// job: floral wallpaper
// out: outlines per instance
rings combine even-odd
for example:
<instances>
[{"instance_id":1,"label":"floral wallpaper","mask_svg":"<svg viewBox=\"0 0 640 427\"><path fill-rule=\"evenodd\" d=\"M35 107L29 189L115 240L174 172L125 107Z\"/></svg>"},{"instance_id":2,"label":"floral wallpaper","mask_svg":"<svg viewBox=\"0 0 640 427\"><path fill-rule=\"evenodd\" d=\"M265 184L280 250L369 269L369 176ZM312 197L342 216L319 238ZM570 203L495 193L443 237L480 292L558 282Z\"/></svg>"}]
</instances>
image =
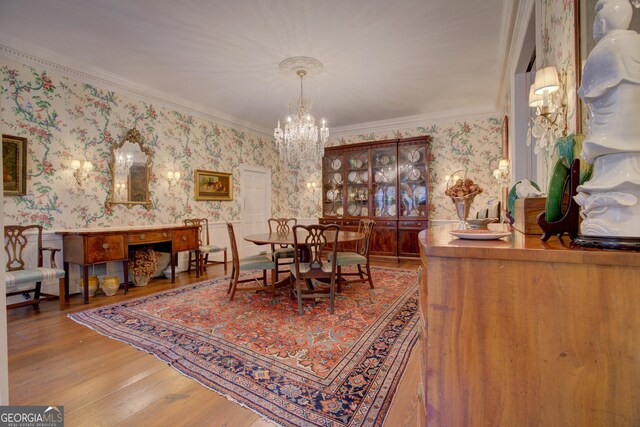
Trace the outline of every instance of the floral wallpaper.
<instances>
[{"instance_id":1,"label":"floral wallpaper","mask_svg":"<svg viewBox=\"0 0 640 427\"><path fill-rule=\"evenodd\" d=\"M168 109L97 87L0 58L0 100L3 133L28 138L27 173L27 196L4 197L5 222L17 224L35 223L49 229L177 223L190 216L203 216L215 221L240 220L240 203L242 192L240 185L240 168L242 164L271 168L273 189L282 187L273 141L181 112ZM120 204L111 209L104 207L112 184L109 170L110 146L133 126L141 132L147 145L154 151L150 186L153 205L150 211L141 206L126 207ZM233 173L234 201L194 201L194 169L202 169ZM90 177L80 189L77 185L70 166L72 159L89 160L95 165ZM174 187L170 187L165 177L168 170L179 170L183 177ZM280 210L279 191L274 191L272 206L275 214Z\"/></svg>"},{"instance_id":2,"label":"floral wallpaper","mask_svg":"<svg viewBox=\"0 0 640 427\"><path fill-rule=\"evenodd\" d=\"M577 99L576 86L575 42L574 19L574 1L580 0L542 0L540 35L537 51L541 53L541 63L539 68L550 65L555 65L558 71L566 73L567 117L567 135L576 131L576 103Z\"/></svg>"},{"instance_id":3,"label":"floral wallpaper","mask_svg":"<svg viewBox=\"0 0 640 427\"><path fill-rule=\"evenodd\" d=\"M281 166L272 140L122 94L6 59L0 59L0 102L3 133L28 138L27 196L4 197L5 222L18 224L37 223L48 229L56 229L177 223L186 217L204 216L213 221L241 220L240 168L244 164L272 169L272 215L314 219L321 215L320 192L307 189L307 181L320 184L321 162ZM329 145L334 145L424 135L432 135L431 160L430 219L455 219L453 204L444 196L445 176L461 168L486 191L475 199L474 207L481 207L486 201L500 196L500 189L491 174L501 156L501 118L454 121L386 132L360 134L332 139ZM148 210L141 206L117 205L109 210L105 205L112 184L109 170L110 148L128 129L134 127L138 129L153 152L150 188L153 206ZM234 201L195 201L193 183L196 168L233 173ZM88 160L95 164L89 178L80 189L77 185L70 166L72 159ZM183 177L171 188L165 178L168 170L179 170Z\"/></svg>"},{"instance_id":4,"label":"floral wallpaper","mask_svg":"<svg viewBox=\"0 0 640 427\"><path fill-rule=\"evenodd\" d=\"M472 210L480 208L490 200L502 197L500 185L491 174L502 157L502 118L486 118L425 125L425 126L378 133L366 133L331 139L328 145L342 145L370 141L375 141L416 136L428 135L432 137L430 164L430 219L457 219L452 201L443 194L446 187L446 176L460 170L479 184L485 191L474 200ZM320 194L316 193L311 197L299 198L299 194L310 194L305 186L307 181L321 182L321 166L320 162L301 166L300 170L292 170L286 179L287 189L295 188L297 192L287 191L281 204L284 216L311 217L321 216Z\"/></svg>"}]
</instances>

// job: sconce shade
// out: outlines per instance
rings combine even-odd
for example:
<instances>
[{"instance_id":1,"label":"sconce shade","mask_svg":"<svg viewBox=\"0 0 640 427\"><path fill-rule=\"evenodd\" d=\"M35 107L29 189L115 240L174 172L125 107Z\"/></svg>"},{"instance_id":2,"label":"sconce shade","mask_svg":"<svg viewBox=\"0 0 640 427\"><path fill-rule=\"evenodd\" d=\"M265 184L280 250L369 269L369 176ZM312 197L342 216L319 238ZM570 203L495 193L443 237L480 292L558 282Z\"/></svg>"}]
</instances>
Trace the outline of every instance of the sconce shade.
<instances>
[{"instance_id":1,"label":"sconce shade","mask_svg":"<svg viewBox=\"0 0 640 427\"><path fill-rule=\"evenodd\" d=\"M71 165L70 165L72 169L80 169L81 165L81 164L80 160L76 159L74 159L71 161Z\"/></svg>"},{"instance_id":2,"label":"sconce shade","mask_svg":"<svg viewBox=\"0 0 640 427\"><path fill-rule=\"evenodd\" d=\"M85 161L83 164L83 169L86 171L93 170L93 166L92 162L88 161Z\"/></svg>"},{"instance_id":3,"label":"sconce shade","mask_svg":"<svg viewBox=\"0 0 640 427\"><path fill-rule=\"evenodd\" d=\"M541 95L537 95L534 90L534 84L530 84L529 97L529 107L535 108L540 107L543 105L543 96Z\"/></svg>"},{"instance_id":4,"label":"sconce shade","mask_svg":"<svg viewBox=\"0 0 640 427\"><path fill-rule=\"evenodd\" d=\"M539 70L536 72L534 86L534 93L537 95L541 95L545 92L550 93L554 92L558 90L560 85L559 84L558 74L555 66L550 66Z\"/></svg>"},{"instance_id":5,"label":"sconce shade","mask_svg":"<svg viewBox=\"0 0 640 427\"><path fill-rule=\"evenodd\" d=\"M500 161L499 159L498 170L501 171L507 171L509 167L509 160L507 159L501 159Z\"/></svg>"}]
</instances>

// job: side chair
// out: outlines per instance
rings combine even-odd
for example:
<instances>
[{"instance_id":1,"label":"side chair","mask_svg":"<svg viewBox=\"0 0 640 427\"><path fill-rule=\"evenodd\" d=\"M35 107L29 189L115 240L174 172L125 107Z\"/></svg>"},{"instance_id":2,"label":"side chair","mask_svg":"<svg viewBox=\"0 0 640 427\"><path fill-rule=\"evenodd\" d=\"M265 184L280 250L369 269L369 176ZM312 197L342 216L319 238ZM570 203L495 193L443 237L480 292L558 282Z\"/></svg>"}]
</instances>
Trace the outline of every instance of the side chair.
<instances>
[{"instance_id":1,"label":"side chair","mask_svg":"<svg viewBox=\"0 0 640 427\"><path fill-rule=\"evenodd\" d=\"M254 291L271 290L273 297L275 297L276 287L276 280L275 265L274 261L263 255L258 255L247 257L240 259L239 256L233 225L227 221L226 225L228 230L230 244L232 251L232 271L230 277L229 287L227 293L230 294L230 301L232 301L237 291ZM240 271L251 271L253 270L262 270L262 285L252 287L238 287L239 283L253 282L254 281L259 285L261 285L257 278L239 279ZM266 271L271 269L271 281L269 285L267 283Z\"/></svg>"},{"instance_id":2,"label":"side chair","mask_svg":"<svg viewBox=\"0 0 640 427\"><path fill-rule=\"evenodd\" d=\"M227 246L222 246L214 245L210 243L208 222L207 218L191 218L187 219L184 219L184 226L199 226L199 232L200 268L200 274L204 273L207 264L224 264L224 274L227 275ZM188 272L190 272L192 267L197 268L196 251L189 251ZM209 260L209 254L218 253L223 252L224 261Z\"/></svg>"},{"instance_id":3,"label":"side chair","mask_svg":"<svg viewBox=\"0 0 640 427\"><path fill-rule=\"evenodd\" d=\"M371 237L375 221L370 219L362 219L359 221L358 232L364 234L364 238L356 243L355 251L343 252L336 252L337 262L338 292L341 292L343 284L352 283L368 282L370 286L373 290L374 286L371 276L369 254L371 243ZM342 272L342 266L357 266L357 272L352 272L346 273ZM346 276L357 276L357 278L349 280L345 279ZM330 258L333 255L329 254Z\"/></svg>"},{"instance_id":4,"label":"side chair","mask_svg":"<svg viewBox=\"0 0 640 427\"><path fill-rule=\"evenodd\" d=\"M299 225L293 226L295 255L294 264L290 266L292 290L298 301L298 314L303 315L302 298L330 298L330 313L334 314L334 309L336 278L336 249L338 241L339 226L335 224L323 225L318 224L309 226ZM306 249L309 255L309 260L305 262L301 261L301 252ZM322 259L323 251L329 251L332 261ZM324 283L318 282L319 279L328 280L328 290ZM316 289L311 283L315 279L316 286L324 286ZM305 289L302 288L305 283ZM295 288L293 285L295 280Z\"/></svg>"},{"instance_id":5,"label":"side chair","mask_svg":"<svg viewBox=\"0 0 640 427\"><path fill-rule=\"evenodd\" d=\"M63 309L68 292L64 283L65 271L56 267L55 254L61 249L42 247L42 226L36 225L19 226L15 225L6 225L4 229L6 260L5 286L7 296L27 294L33 293L33 298L24 301L8 304L7 309L30 305L35 309L39 308L39 303L56 299L60 299L60 308ZM41 285L44 280L58 280L59 296L41 292ZM29 237L32 233L35 237L35 248L34 253L37 260L36 265L28 266L29 262L24 258L29 252ZM46 250L50 253L49 268L43 266L43 254ZM34 284L31 288L26 289L21 285Z\"/></svg>"},{"instance_id":6,"label":"side chair","mask_svg":"<svg viewBox=\"0 0 640 427\"><path fill-rule=\"evenodd\" d=\"M293 264L295 252L293 247L290 245L279 245L271 244L271 256L276 265L276 274L286 273L290 270L280 270L280 266ZM293 218L268 218L269 231L270 233L287 234L291 231L293 226L297 225L297 219ZM283 262L282 260L289 260Z\"/></svg>"}]
</instances>

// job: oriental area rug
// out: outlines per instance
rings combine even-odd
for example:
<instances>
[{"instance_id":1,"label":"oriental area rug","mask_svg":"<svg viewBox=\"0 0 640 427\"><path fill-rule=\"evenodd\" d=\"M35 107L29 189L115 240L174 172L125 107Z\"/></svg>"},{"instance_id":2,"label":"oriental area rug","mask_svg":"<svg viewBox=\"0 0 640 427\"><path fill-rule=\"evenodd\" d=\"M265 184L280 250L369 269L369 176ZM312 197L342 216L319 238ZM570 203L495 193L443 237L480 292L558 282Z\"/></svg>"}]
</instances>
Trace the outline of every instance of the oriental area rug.
<instances>
[{"instance_id":1,"label":"oriental area rug","mask_svg":"<svg viewBox=\"0 0 640 427\"><path fill-rule=\"evenodd\" d=\"M297 315L297 301L290 297L287 288L279 289L274 300L270 292L238 292L232 302L227 299L228 278L211 280L112 305L71 314L70 318L106 336L120 340L152 354L194 380L280 425L287 426L382 426L418 335L418 272L386 268L371 268L375 290L366 283L348 284L336 298L334 315L329 314L329 300L304 301L304 315Z\"/></svg>"}]
</instances>

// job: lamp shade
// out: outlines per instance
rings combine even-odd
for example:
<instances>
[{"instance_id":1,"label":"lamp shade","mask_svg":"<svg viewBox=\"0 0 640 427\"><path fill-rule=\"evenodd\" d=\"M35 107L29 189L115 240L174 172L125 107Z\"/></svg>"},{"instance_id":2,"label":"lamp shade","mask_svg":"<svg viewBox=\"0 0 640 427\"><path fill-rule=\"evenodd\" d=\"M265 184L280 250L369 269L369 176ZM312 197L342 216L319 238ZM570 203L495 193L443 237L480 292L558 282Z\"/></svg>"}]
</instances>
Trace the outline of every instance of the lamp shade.
<instances>
[{"instance_id":1,"label":"lamp shade","mask_svg":"<svg viewBox=\"0 0 640 427\"><path fill-rule=\"evenodd\" d=\"M543 96L541 95L537 95L534 90L534 84L530 84L529 95L529 107L535 108L537 107L541 107L543 104Z\"/></svg>"},{"instance_id":2,"label":"lamp shade","mask_svg":"<svg viewBox=\"0 0 640 427\"><path fill-rule=\"evenodd\" d=\"M558 74L555 66L550 66L541 69L536 72L534 84L534 93L537 95L542 95L545 91L548 93L554 92L559 89L559 85Z\"/></svg>"}]
</instances>

